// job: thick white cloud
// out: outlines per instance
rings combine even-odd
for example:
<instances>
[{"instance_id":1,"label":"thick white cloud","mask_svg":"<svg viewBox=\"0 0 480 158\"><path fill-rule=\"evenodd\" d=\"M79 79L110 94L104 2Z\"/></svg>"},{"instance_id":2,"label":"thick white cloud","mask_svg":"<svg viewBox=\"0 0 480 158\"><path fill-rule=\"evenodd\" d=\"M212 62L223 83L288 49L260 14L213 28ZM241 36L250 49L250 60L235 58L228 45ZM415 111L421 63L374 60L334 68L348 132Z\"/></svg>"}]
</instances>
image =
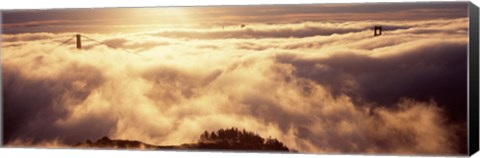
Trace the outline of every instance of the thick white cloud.
<instances>
[{"instance_id":1,"label":"thick white cloud","mask_svg":"<svg viewBox=\"0 0 480 158\"><path fill-rule=\"evenodd\" d=\"M73 144L90 139L97 139L105 135L113 138L139 140L151 144L177 144L194 142L204 130L213 130L234 126L277 138L289 147L303 152L326 153L348 153L457 154L463 152L466 147L466 118L460 117L467 105L457 100L466 100L461 92L467 87L463 84L466 74L467 18L422 21L330 22L312 22L273 25L253 24L242 27L181 29L130 34L85 34L87 36L101 41L111 47L83 39L84 49L76 51L73 40L65 46L50 50L74 34L57 34L41 33L2 35L2 59L6 142L12 146L42 144L54 145ZM385 26L384 36L373 37L372 23ZM443 98L450 95L450 99Z\"/></svg>"}]
</instances>

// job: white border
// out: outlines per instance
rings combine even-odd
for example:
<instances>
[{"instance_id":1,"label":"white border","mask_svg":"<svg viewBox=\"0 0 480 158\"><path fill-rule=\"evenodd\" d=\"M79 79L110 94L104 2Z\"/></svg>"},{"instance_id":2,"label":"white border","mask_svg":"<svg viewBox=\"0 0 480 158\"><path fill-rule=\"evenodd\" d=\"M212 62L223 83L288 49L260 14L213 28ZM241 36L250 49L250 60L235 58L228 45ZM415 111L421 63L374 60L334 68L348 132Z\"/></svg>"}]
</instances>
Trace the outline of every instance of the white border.
<instances>
[{"instance_id":1,"label":"white border","mask_svg":"<svg viewBox=\"0 0 480 158\"><path fill-rule=\"evenodd\" d=\"M167 6L194 6L217 5L244 5L267 4L297 4L320 3L348 3L385 2L424 2L429 0L228 0L200 0L202 1L188 0L179 1L171 0L158 1L150 0L79 0L66 0L62 1L48 0L13 0L9 1L5 1L0 4L0 9L39 9L62 8L76 8L109 7L144 7ZM468 1L466 0L430 0L431 1Z\"/></svg>"}]
</instances>

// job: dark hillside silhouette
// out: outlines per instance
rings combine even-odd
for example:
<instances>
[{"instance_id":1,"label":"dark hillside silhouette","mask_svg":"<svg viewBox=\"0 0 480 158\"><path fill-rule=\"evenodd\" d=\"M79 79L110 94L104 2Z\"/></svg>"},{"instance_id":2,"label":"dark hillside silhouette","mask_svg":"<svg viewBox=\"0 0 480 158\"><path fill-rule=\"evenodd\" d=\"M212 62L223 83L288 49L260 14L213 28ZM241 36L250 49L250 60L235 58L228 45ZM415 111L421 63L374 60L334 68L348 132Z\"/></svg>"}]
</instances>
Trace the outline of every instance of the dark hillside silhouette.
<instances>
[{"instance_id":1,"label":"dark hillside silhouette","mask_svg":"<svg viewBox=\"0 0 480 158\"><path fill-rule=\"evenodd\" d=\"M289 151L291 150L282 143L276 139L270 137L265 139L256 134L249 132L244 129L241 131L236 128L232 128L228 129L221 129L215 132L210 132L206 131L201 135L199 140L197 144L194 144L194 147L198 149L210 149L233 150L253 150L276 151Z\"/></svg>"},{"instance_id":2,"label":"dark hillside silhouette","mask_svg":"<svg viewBox=\"0 0 480 158\"><path fill-rule=\"evenodd\" d=\"M232 128L228 129L220 129L215 132L211 132L205 131L200 137L197 143L189 144L176 145L164 146L158 146L144 143L139 141L125 140L116 140L104 137L94 142L87 140L86 142L75 145L75 147L86 148L93 148L138 149L149 149L153 150L162 149L172 149L195 150L232 150L255 151L264 151L287 152L296 152L295 150L291 150L285 145L281 142L276 139L270 137L265 139L256 134L252 132L247 131L244 129L240 131L236 128Z\"/></svg>"},{"instance_id":3,"label":"dark hillside silhouette","mask_svg":"<svg viewBox=\"0 0 480 158\"><path fill-rule=\"evenodd\" d=\"M139 141L123 140L113 140L105 136L95 142L90 142L92 141L88 140L84 143L80 143L76 145L75 146L75 147L86 148L115 148L134 149L140 149L138 148L145 149L172 149L175 147L173 146L157 146L149 144L144 143Z\"/></svg>"}]
</instances>

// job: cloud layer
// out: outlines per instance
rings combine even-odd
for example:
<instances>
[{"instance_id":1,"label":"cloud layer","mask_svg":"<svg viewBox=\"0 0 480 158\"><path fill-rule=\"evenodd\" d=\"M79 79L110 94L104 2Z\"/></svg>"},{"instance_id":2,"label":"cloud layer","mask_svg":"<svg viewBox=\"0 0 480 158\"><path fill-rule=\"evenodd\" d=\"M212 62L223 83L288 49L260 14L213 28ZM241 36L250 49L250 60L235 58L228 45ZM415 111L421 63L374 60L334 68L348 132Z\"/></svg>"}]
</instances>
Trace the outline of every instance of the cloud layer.
<instances>
[{"instance_id":1,"label":"cloud layer","mask_svg":"<svg viewBox=\"0 0 480 158\"><path fill-rule=\"evenodd\" d=\"M353 21L337 22L307 22L284 24L249 24L244 28L233 26L223 28L202 28L176 29L128 34L84 34L89 37L99 40L110 47L84 39L84 50L75 50L73 40L65 46L55 48L58 44L75 34L65 33L61 34L41 33L15 34L2 35L2 56L5 141L7 145L18 146L42 145L55 146L73 144L90 139L97 139L105 135L113 138L139 140L146 143L163 145L194 142L204 130L214 130L233 126L257 132L261 135L274 137L300 152L327 153L435 154L466 154L466 117L467 18L415 21L373 21L385 27L383 36L374 37L370 22Z\"/></svg>"}]
</instances>

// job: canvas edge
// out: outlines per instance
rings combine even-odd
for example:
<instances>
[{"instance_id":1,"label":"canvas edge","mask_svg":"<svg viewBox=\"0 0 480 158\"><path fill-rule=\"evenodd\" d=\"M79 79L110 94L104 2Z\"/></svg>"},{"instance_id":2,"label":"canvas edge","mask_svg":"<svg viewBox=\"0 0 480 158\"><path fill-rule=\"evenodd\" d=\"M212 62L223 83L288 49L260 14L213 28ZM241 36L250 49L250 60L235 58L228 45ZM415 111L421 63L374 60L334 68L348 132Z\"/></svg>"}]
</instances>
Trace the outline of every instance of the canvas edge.
<instances>
[{"instance_id":1,"label":"canvas edge","mask_svg":"<svg viewBox=\"0 0 480 158\"><path fill-rule=\"evenodd\" d=\"M468 8L469 27L468 28L469 37L468 52L468 73L467 75L468 93L467 103L468 107L468 153L469 157L479 151L479 104L479 28L479 8L473 2L469 1ZM5 147L3 141L4 135L3 131L4 127L3 84L0 84L0 148ZM369 2L366 4L385 3L429 3L434 2L445 3L442 1L424 1L420 2ZM167 7L173 7L171 6L151 6L147 7L99 7L94 9L130 8L144 8ZM211 7L234 6L244 6L242 5L207 5L203 6L175 6L178 7ZM2 35L2 26L3 22L2 11L6 10L0 9L0 35ZM3 82L3 69L1 59L0 62L0 82ZM78 9L90 9L88 8L52 8L46 10ZM13 9L5 11L19 10L38 10L36 9ZM259 5L283 5L281 4L256 4ZM2 55L2 47L0 47L0 59ZM301 4L282 4L285 5L303 5ZM330 3L314 3L317 4L330 4ZM2 37L0 36L0 44L2 43ZM356 156L364 156L362 153ZM321 155L330 155L328 154L318 154ZM411 155L402 155L406 157ZM454 1L446 1L446 3ZM334 4L338 3L331 3ZM471 141L476 140L478 141Z\"/></svg>"},{"instance_id":2,"label":"canvas edge","mask_svg":"<svg viewBox=\"0 0 480 158\"><path fill-rule=\"evenodd\" d=\"M469 60L468 61L468 102L468 152L470 156L476 153L479 149L479 9L473 2L469 2L468 10L469 14L469 35L468 56Z\"/></svg>"}]
</instances>

